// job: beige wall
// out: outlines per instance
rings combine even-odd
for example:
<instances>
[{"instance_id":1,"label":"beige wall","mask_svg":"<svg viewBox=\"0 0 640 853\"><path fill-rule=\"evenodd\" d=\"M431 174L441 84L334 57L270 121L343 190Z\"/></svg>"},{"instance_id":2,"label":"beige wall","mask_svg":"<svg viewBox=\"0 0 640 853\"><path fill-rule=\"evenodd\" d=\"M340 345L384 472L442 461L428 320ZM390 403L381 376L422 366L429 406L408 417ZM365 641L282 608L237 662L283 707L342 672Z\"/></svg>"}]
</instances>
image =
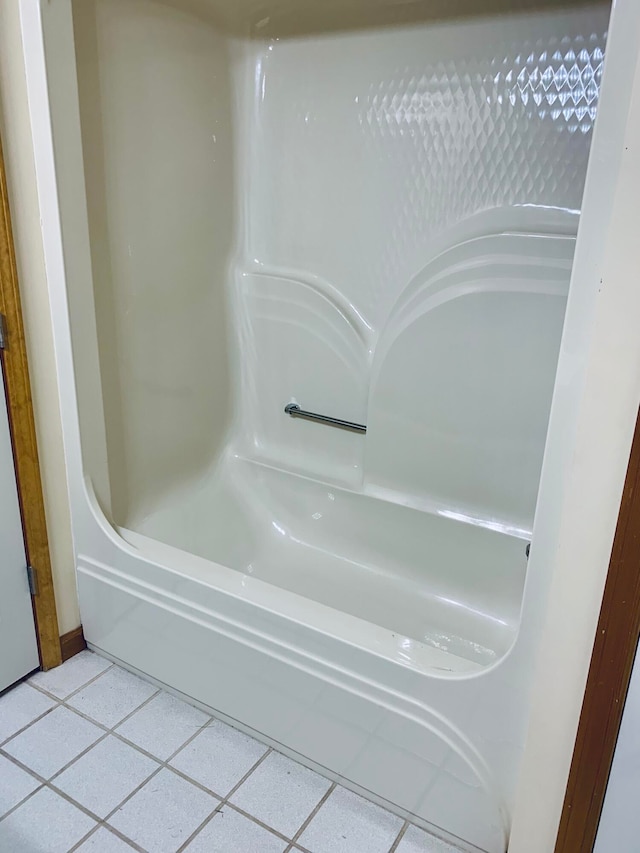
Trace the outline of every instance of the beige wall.
<instances>
[{"instance_id":1,"label":"beige wall","mask_svg":"<svg viewBox=\"0 0 640 853\"><path fill-rule=\"evenodd\" d=\"M64 633L78 626L80 622L75 583L75 576L65 469L47 285L43 255L23 60L19 17L18 0L0 0L0 127L9 187L14 237L20 282L39 449L60 633Z\"/></svg>"}]
</instances>

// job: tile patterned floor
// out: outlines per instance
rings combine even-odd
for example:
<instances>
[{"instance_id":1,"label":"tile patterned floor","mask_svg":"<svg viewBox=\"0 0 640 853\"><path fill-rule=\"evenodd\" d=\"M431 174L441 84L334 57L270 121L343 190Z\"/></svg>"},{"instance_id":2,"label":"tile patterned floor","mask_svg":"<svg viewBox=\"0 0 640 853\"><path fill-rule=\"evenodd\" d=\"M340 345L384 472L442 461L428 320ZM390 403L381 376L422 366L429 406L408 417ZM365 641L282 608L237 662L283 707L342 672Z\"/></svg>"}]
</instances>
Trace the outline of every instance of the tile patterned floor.
<instances>
[{"instance_id":1,"label":"tile patterned floor","mask_svg":"<svg viewBox=\"0 0 640 853\"><path fill-rule=\"evenodd\" d=\"M361 798L220 721L162 691L87 650L53 671L38 674L0 697L0 850L9 853L141 853L288 853L292 851L330 853L458 853L453 847L405 823L402 819Z\"/></svg>"}]
</instances>

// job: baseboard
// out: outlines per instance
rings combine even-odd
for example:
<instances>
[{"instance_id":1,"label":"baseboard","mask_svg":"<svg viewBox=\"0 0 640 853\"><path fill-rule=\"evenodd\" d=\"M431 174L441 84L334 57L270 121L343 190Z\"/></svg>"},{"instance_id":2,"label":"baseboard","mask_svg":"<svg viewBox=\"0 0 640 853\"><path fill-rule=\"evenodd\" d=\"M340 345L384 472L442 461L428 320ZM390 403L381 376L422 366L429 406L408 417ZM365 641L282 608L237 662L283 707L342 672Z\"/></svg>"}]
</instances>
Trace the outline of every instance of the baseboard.
<instances>
[{"instance_id":1,"label":"baseboard","mask_svg":"<svg viewBox=\"0 0 640 853\"><path fill-rule=\"evenodd\" d=\"M86 643L83 632L82 626L81 626L60 636L60 641L62 661L65 662L86 648Z\"/></svg>"}]
</instances>

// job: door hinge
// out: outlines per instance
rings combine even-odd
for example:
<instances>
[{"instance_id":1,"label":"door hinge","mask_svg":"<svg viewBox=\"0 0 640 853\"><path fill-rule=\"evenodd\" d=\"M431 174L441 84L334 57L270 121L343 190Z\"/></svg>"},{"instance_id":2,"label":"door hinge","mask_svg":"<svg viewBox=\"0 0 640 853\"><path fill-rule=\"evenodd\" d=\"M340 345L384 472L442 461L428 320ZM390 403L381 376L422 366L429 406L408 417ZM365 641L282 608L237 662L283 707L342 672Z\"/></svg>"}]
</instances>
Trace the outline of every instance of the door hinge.
<instances>
[{"instance_id":1,"label":"door hinge","mask_svg":"<svg viewBox=\"0 0 640 853\"><path fill-rule=\"evenodd\" d=\"M30 594L33 596L38 596L37 570L33 566L27 565L26 569Z\"/></svg>"},{"instance_id":2,"label":"door hinge","mask_svg":"<svg viewBox=\"0 0 640 853\"><path fill-rule=\"evenodd\" d=\"M0 312L0 349L6 349L7 345L7 330L6 317Z\"/></svg>"}]
</instances>

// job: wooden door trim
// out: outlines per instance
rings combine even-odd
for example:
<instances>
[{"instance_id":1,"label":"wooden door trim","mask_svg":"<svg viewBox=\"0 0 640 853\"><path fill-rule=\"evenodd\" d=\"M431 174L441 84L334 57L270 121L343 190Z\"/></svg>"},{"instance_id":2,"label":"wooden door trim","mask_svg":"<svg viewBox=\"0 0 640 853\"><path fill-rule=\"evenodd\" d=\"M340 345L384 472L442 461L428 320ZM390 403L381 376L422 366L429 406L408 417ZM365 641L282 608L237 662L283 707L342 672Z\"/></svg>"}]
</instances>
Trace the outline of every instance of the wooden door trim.
<instances>
[{"instance_id":1,"label":"wooden door trim","mask_svg":"<svg viewBox=\"0 0 640 853\"><path fill-rule=\"evenodd\" d=\"M32 599L41 667L46 670L61 664L61 650L38 454L24 330L22 318L16 261L12 234L5 166L0 139L0 311L6 318L7 340L5 349L1 351L15 466L27 562L36 569L38 590Z\"/></svg>"},{"instance_id":2,"label":"wooden door trim","mask_svg":"<svg viewBox=\"0 0 640 853\"><path fill-rule=\"evenodd\" d=\"M590 853L593 849L620 727L640 633L640 412L636 424L623 492L587 682L555 849L555 853Z\"/></svg>"}]
</instances>

